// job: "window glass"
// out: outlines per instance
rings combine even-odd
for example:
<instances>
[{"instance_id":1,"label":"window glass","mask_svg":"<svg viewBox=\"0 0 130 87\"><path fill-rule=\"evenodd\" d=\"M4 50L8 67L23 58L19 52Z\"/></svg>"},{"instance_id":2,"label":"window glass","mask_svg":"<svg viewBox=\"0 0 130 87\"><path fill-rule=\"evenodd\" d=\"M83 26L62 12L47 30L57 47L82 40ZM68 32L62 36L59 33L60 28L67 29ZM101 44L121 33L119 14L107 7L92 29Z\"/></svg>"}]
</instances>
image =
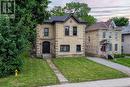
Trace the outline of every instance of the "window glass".
<instances>
[{"instance_id":1,"label":"window glass","mask_svg":"<svg viewBox=\"0 0 130 87\"><path fill-rule=\"evenodd\" d=\"M112 51L112 44L109 44L109 51Z\"/></svg>"},{"instance_id":2,"label":"window glass","mask_svg":"<svg viewBox=\"0 0 130 87\"><path fill-rule=\"evenodd\" d=\"M106 38L106 32L103 32L103 38Z\"/></svg>"},{"instance_id":3,"label":"window glass","mask_svg":"<svg viewBox=\"0 0 130 87\"><path fill-rule=\"evenodd\" d=\"M112 32L109 33L109 38L112 38Z\"/></svg>"},{"instance_id":4,"label":"window glass","mask_svg":"<svg viewBox=\"0 0 130 87\"><path fill-rule=\"evenodd\" d=\"M90 43L90 36L88 36L88 40Z\"/></svg>"},{"instance_id":5,"label":"window glass","mask_svg":"<svg viewBox=\"0 0 130 87\"><path fill-rule=\"evenodd\" d=\"M115 32L115 39L118 39L118 34L119 33Z\"/></svg>"},{"instance_id":6,"label":"window glass","mask_svg":"<svg viewBox=\"0 0 130 87\"><path fill-rule=\"evenodd\" d=\"M49 36L49 29L48 28L44 28L44 36Z\"/></svg>"},{"instance_id":7,"label":"window glass","mask_svg":"<svg viewBox=\"0 0 130 87\"><path fill-rule=\"evenodd\" d=\"M124 36L122 34L122 42L124 42Z\"/></svg>"},{"instance_id":8,"label":"window glass","mask_svg":"<svg viewBox=\"0 0 130 87\"><path fill-rule=\"evenodd\" d=\"M70 50L70 45L60 45L60 51L63 52L69 52Z\"/></svg>"},{"instance_id":9,"label":"window glass","mask_svg":"<svg viewBox=\"0 0 130 87\"><path fill-rule=\"evenodd\" d=\"M77 27L75 25L73 28L73 36L77 36Z\"/></svg>"},{"instance_id":10,"label":"window glass","mask_svg":"<svg viewBox=\"0 0 130 87\"><path fill-rule=\"evenodd\" d=\"M65 26L65 36L69 36L69 26Z\"/></svg>"},{"instance_id":11,"label":"window glass","mask_svg":"<svg viewBox=\"0 0 130 87\"><path fill-rule=\"evenodd\" d=\"M119 50L118 49L118 44L115 44L115 51Z\"/></svg>"},{"instance_id":12,"label":"window glass","mask_svg":"<svg viewBox=\"0 0 130 87\"><path fill-rule=\"evenodd\" d=\"M81 52L81 45L77 45L76 47L76 51L79 52Z\"/></svg>"}]
</instances>

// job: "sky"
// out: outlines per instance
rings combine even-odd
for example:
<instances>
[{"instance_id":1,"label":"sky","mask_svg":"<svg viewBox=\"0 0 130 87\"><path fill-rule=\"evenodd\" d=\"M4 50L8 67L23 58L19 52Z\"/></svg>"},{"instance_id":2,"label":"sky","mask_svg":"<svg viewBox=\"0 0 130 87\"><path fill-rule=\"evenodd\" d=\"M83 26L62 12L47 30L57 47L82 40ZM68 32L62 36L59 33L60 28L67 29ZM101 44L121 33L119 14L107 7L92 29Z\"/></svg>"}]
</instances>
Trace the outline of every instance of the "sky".
<instances>
[{"instance_id":1,"label":"sky","mask_svg":"<svg viewBox=\"0 0 130 87\"><path fill-rule=\"evenodd\" d=\"M91 8L91 12L89 14L94 16L98 21L105 21L111 18L111 17L122 16L126 17L130 19L130 0L50 0L52 3L48 6L51 8L53 8L55 6L64 6L66 3L74 1L75 2L87 3L90 8Z\"/></svg>"}]
</instances>

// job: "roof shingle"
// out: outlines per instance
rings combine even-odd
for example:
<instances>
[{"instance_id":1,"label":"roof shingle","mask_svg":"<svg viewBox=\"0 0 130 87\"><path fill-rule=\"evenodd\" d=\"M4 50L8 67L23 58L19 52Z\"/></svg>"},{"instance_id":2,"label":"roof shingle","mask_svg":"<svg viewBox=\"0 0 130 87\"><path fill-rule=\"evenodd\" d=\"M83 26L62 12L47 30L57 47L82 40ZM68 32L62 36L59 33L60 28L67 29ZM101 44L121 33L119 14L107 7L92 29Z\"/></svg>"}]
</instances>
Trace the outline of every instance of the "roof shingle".
<instances>
[{"instance_id":1,"label":"roof shingle","mask_svg":"<svg viewBox=\"0 0 130 87\"><path fill-rule=\"evenodd\" d=\"M86 22L77 18L71 14L67 15L61 16L54 16L49 19L50 20L45 20L44 23L51 23L60 22L64 22L71 17L72 17L79 23L86 23Z\"/></svg>"}]
</instances>

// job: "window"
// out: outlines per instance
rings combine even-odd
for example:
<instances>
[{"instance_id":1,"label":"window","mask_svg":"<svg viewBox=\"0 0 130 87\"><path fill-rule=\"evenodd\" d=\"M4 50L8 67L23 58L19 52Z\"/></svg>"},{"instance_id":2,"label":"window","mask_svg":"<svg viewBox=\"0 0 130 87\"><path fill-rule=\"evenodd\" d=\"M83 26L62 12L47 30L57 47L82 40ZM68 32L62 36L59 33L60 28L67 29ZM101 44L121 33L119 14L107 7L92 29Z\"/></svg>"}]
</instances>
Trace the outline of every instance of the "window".
<instances>
[{"instance_id":1,"label":"window","mask_svg":"<svg viewBox=\"0 0 130 87\"><path fill-rule=\"evenodd\" d=\"M75 25L73 28L73 36L77 36L77 27Z\"/></svg>"},{"instance_id":2,"label":"window","mask_svg":"<svg viewBox=\"0 0 130 87\"><path fill-rule=\"evenodd\" d=\"M90 43L90 36L88 36L88 40Z\"/></svg>"},{"instance_id":3,"label":"window","mask_svg":"<svg viewBox=\"0 0 130 87\"><path fill-rule=\"evenodd\" d=\"M70 45L60 45L60 52L69 52L70 50Z\"/></svg>"},{"instance_id":4,"label":"window","mask_svg":"<svg viewBox=\"0 0 130 87\"><path fill-rule=\"evenodd\" d=\"M103 32L103 38L106 38L106 32Z\"/></svg>"},{"instance_id":5,"label":"window","mask_svg":"<svg viewBox=\"0 0 130 87\"><path fill-rule=\"evenodd\" d=\"M122 54L124 50L122 49L124 49L122 45L121 48Z\"/></svg>"},{"instance_id":6,"label":"window","mask_svg":"<svg viewBox=\"0 0 130 87\"><path fill-rule=\"evenodd\" d=\"M109 44L109 51L112 51L112 44Z\"/></svg>"},{"instance_id":7,"label":"window","mask_svg":"<svg viewBox=\"0 0 130 87\"><path fill-rule=\"evenodd\" d=\"M115 51L119 50L118 49L118 44L115 44Z\"/></svg>"},{"instance_id":8,"label":"window","mask_svg":"<svg viewBox=\"0 0 130 87\"><path fill-rule=\"evenodd\" d=\"M112 38L112 32L109 33L109 38Z\"/></svg>"},{"instance_id":9,"label":"window","mask_svg":"<svg viewBox=\"0 0 130 87\"><path fill-rule=\"evenodd\" d=\"M49 36L49 29L48 28L44 28L44 36Z\"/></svg>"},{"instance_id":10,"label":"window","mask_svg":"<svg viewBox=\"0 0 130 87\"><path fill-rule=\"evenodd\" d=\"M81 52L81 45L76 45L76 50L77 52Z\"/></svg>"},{"instance_id":11,"label":"window","mask_svg":"<svg viewBox=\"0 0 130 87\"><path fill-rule=\"evenodd\" d=\"M101 51L106 52L106 47L107 46L103 45L102 44Z\"/></svg>"},{"instance_id":12,"label":"window","mask_svg":"<svg viewBox=\"0 0 130 87\"><path fill-rule=\"evenodd\" d=\"M65 26L65 36L69 36L69 26Z\"/></svg>"},{"instance_id":13,"label":"window","mask_svg":"<svg viewBox=\"0 0 130 87\"><path fill-rule=\"evenodd\" d=\"M124 42L124 36L122 34L122 42Z\"/></svg>"},{"instance_id":14,"label":"window","mask_svg":"<svg viewBox=\"0 0 130 87\"><path fill-rule=\"evenodd\" d=\"M118 33L116 31L115 36L116 41L118 38Z\"/></svg>"}]
</instances>

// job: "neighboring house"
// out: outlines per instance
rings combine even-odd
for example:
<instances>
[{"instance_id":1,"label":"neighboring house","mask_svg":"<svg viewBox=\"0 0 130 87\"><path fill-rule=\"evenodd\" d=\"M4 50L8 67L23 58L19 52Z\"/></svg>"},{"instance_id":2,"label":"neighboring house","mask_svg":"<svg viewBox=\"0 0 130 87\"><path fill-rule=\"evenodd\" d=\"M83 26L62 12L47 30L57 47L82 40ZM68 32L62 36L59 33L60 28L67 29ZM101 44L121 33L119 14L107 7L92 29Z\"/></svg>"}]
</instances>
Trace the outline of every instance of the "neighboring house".
<instances>
[{"instance_id":1,"label":"neighboring house","mask_svg":"<svg viewBox=\"0 0 130 87\"><path fill-rule=\"evenodd\" d=\"M108 57L108 55L117 54L121 54L121 29L120 29L116 27L114 22L112 21L108 21L106 22L98 22L95 24L87 28L86 31L85 38L86 36L86 54L91 54L101 56Z\"/></svg>"},{"instance_id":2,"label":"neighboring house","mask_svg":"<svg viewBox=\"0 0 130 87\"><path fill-rule=\"evenodd\" d=\"M36 52L37 56L42 57L52 57L69 56L85 56L85 34L86 22L80 20L72 15L66 15L64 16L55 16L46 21L43 22L43 24L39 24L37 27L37 31L36 46Z\"/></svg>"},{"instance_id":3,"label":"neighboring house","mask_svg":"<svg viewBox=\"0 0 130 87\"><path fill-rule=\"evenodd\" d=\"M128 27L124 27L124 29L122 31L122 53L126 54L130 54L130 25L126 26Z\"/></svg>"}]
</instances>

